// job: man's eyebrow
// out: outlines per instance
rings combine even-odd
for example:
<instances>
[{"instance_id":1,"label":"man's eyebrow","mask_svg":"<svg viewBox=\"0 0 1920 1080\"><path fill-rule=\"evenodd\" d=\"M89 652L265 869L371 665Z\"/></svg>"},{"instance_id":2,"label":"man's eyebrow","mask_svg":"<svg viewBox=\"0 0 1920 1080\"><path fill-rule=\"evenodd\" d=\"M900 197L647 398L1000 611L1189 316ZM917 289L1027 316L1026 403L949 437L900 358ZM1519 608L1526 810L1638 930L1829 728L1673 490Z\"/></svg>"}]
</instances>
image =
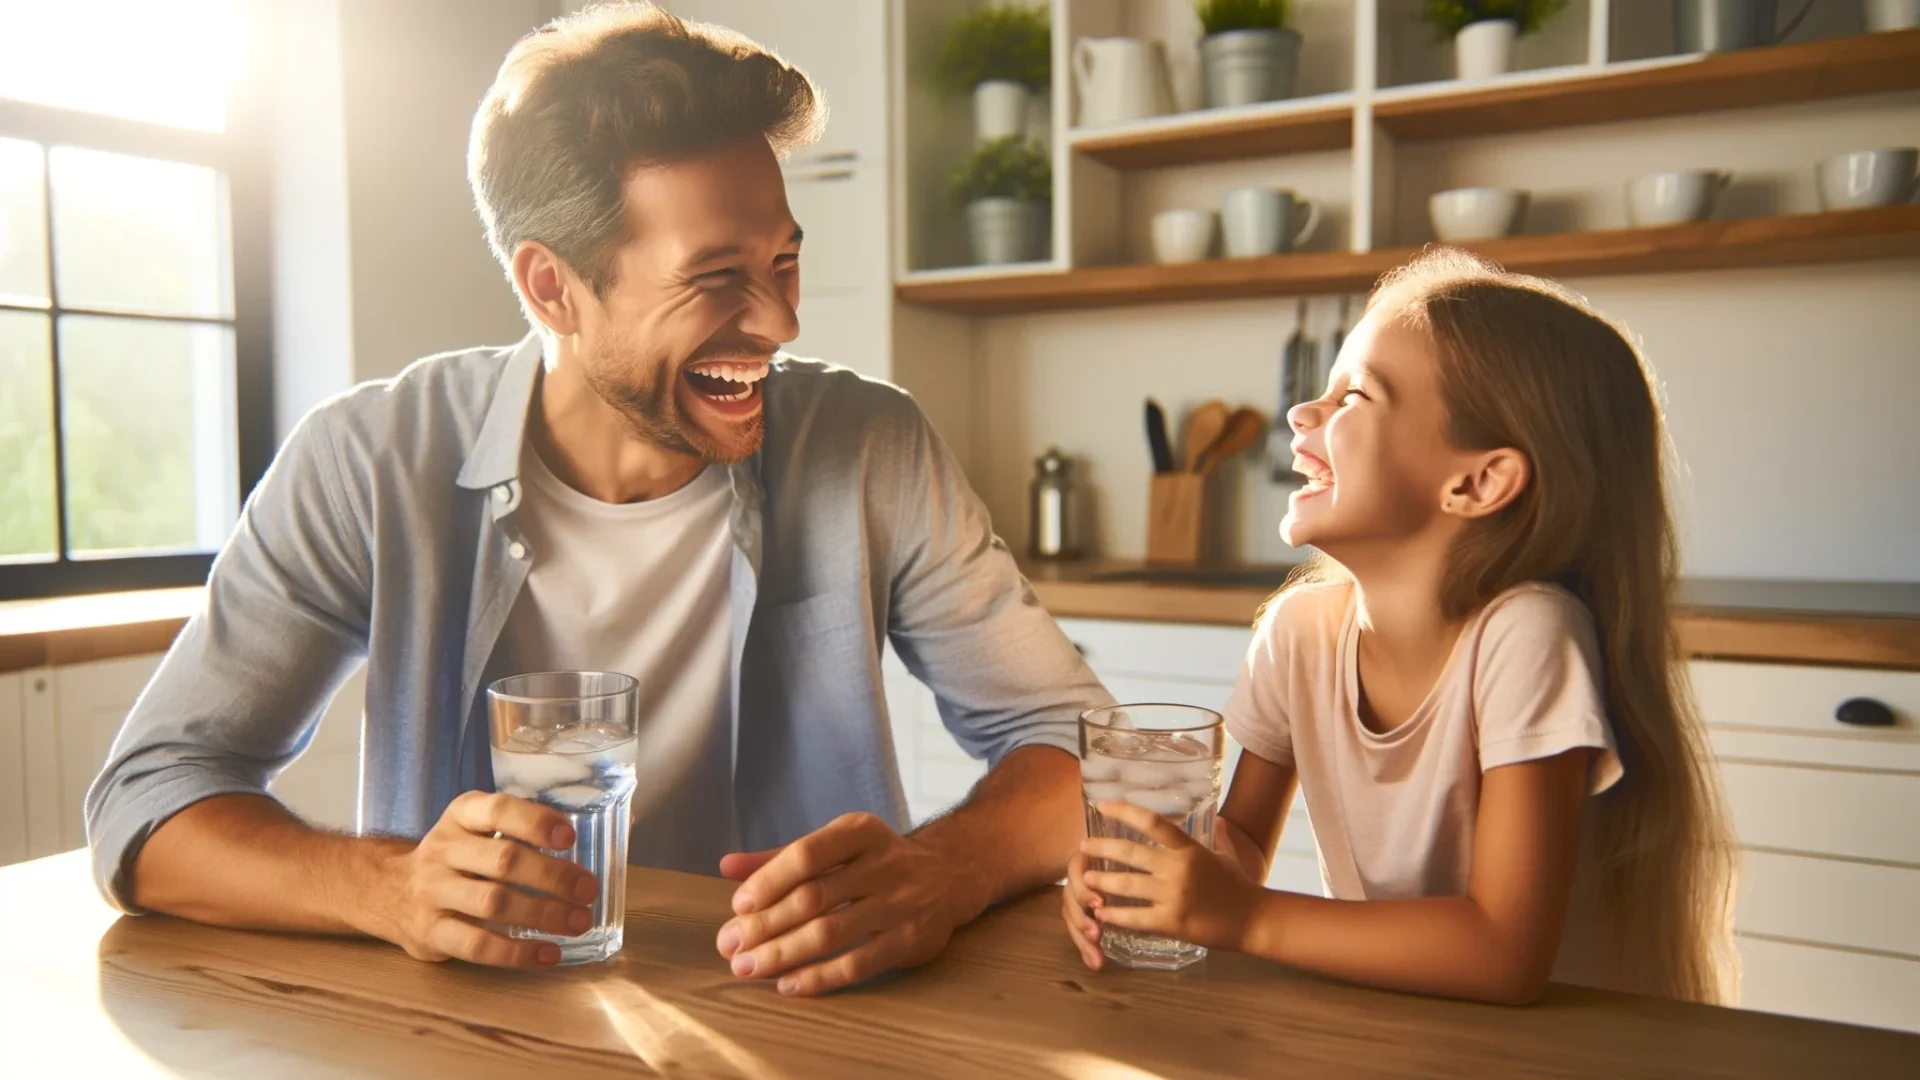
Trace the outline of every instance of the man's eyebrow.
<instances>
[{"instance_id":1,"label":"man's eyebrow","mask_svg":"<svg viewBox=\"0 0 1920 1080\"><path fill-rule=\"evenodd\" d=\"M686 262L686 266L695 267L726 259L738 257L746 253L746 249L739 245L721 245L702 249ZM790 246L800 244L804 238L804 230L797 225L787 241Z\"/></svg>"}]
</instances>

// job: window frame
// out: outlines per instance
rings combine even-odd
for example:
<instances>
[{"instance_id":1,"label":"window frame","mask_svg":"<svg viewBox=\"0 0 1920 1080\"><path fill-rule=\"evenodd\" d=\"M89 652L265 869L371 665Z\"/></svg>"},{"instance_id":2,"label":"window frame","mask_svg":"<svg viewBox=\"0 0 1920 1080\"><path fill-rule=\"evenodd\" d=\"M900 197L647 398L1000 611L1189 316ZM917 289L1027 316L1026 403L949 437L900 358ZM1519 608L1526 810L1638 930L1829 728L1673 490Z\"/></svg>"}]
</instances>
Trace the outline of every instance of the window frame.
<instances>
[{"instance_id":1,"label":"window frame","mask_svg":"<svg viewBox=\"0 0 1920 1080\"><path fill-rule=\"evenodd\" d=\"M44 172L49 304L44 308L0 302L0 310L45 314L49 320L58 542L55 560L0 561L0 601L204 584L215 555L211 552L137 554L74 558L68 546L58 321L61 315L108 315L115 318L180 323L231 323L233 343L237 491L241 507L268 467L275 451L273 384L271 157L265 117L241 95L230 91L227 130L216 134L0 97L0 138L27 140L43 147L43 162L53 147L65 146L209 167L223 176L227 184L233 308L231 321L61 306L54 271L51 171Z\"/></svg>"}]
</instances>

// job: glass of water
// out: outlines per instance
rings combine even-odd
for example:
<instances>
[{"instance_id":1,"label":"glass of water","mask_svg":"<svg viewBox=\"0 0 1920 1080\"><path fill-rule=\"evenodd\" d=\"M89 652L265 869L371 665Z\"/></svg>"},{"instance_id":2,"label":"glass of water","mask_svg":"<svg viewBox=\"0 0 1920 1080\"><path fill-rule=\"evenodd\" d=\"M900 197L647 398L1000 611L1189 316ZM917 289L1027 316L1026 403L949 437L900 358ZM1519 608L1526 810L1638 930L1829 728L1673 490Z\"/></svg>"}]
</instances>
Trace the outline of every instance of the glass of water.
<instances>
[{"instance_id":1,"label":"glass of water","mask_svg":"<svg viewBox=\"0 0 1920 1080\"><path fill-rule=\"evenodd\" d=\"M1125 839L1159 847L1151 839L1097 811L1101 802L1126 802L1158 814L1210 849L1220 792L1224 734L1222 715L1203 708L1169 704L1127 704L1092 710L1082 715L1079 730L1087 830L1091 837ZM1105 957L1127 967L1172 970L1186 967L1206 957L1206 948L1166 937L1102 925L1100 947ZM1093 870L1132 872L1132 868L1105 860L1095 860ZM1143 905L1147 902L1118 896L1105 899L1113 907Z\"/></svg>"},{"instance_id":2,"label":"glass of water","mask_svg":"<svg viewBox=\"0 0 1920 1080\"><path fill-rule=\"evenodd\" d=\"M510 936L555 941L561 948L561 964L601 961L617 953L623 945L627 855L631 801L636 781L637 681L628 675L604 672L547 672L502 678L488 687L493 772L496 790L555 809L569 818L577 836L572 850L547 850L548 854L574 861L596 875L601 889L591 908L593 926L580 936L558 936L523 928L509 928Z\"/></svg>"}]
</instances>

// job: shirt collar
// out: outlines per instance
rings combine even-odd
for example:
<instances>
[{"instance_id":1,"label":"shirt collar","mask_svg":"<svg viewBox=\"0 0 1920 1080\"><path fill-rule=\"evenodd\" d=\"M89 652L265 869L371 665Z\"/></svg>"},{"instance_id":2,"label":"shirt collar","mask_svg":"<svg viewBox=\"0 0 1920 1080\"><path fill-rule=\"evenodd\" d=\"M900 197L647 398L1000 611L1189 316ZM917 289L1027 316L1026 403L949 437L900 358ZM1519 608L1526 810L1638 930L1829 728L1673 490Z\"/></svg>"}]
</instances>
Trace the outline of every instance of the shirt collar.
<instances>
[{"instance_id":1,"label":"shirt collar","mask_svg":"<svg viewBox=\"0 0 1920 1080\"><path fill-rule=\"evenodd\" d=\"M518 479L532 395L544 359L540 334L531 332L511 353L500 377L480 429L456 482L465 489L482 490ZM765 499L759 479L759 452L745 462L728 468L736 505L756 506Z\"/></svg>"},{"instance_id":2,"label":"shirt collar","mask_svg":"<svg viewBox=\"0 0 1920 1080\"><path fill-rule=\"evenodd\" d=\"M544 355L538 333L529 333L510 355L499 379L480 429L457 480L461 488L483 489L517 479L532 394Z\"/></svg>"}]
</instances>

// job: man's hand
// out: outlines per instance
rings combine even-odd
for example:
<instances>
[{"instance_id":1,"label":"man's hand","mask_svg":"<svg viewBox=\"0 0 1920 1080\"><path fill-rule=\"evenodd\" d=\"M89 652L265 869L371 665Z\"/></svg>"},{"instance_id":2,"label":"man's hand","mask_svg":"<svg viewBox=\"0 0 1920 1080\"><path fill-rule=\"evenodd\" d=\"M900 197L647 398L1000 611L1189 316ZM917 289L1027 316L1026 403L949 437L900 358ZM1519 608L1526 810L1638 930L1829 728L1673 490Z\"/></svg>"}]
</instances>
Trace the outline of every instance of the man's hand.
<instances>
[{"instance_id":1,"label":"man's hand","mask_svg":"<svg viewBox=\"0 0 1920 1080\"><path fill-rule=\"evenodd\" d=\"M1103 803L1100 813L1133 829L1162 846L1156 847L1121 839L1088 839L1081 844L1081 855L1132 867L1135 872L1087 871L1082 875L1086 887L1105 898L1127 898L1146 902L1145 906L1121 906L1108 902L1097 905L1094 915L1102 925L1165 935L1175 939L1220 950L1245 951L1245 937L1263 891L1231 857L1215 854L1159 815L1128 803Z\"/></svg>"},{"instance_id":2,"label":"man's hand","mask_svg":"<svg viewBox=\"0 0 1920 1080\"><path fill-rule=\"evenodd\" d=\"M954 929L983 910L989 898L978 896L978 879L956 860L895 832L872 813L849 813L777 851L729 856L722 864L722 874L742 882L732 898L736 916L721 928L715 943L738 977L776 978L783 994L816 995L848 986L890 969L919 965L933 958L944 947Z\"/></svg>"},{"instance_id":3,"label":"man's hand","mask_svg":"<svg viewBox=\"0 0 1920 1080\"><path fill-rule=\"evenodd\" d=\"M559 947L549 942L513 939L484 927L483 923L529 928L559 935L583 934L590 926L589 904L599 895L596 877L575 863L545 854L537 848L566 849L574 843L574 829L560 812L512 796L471 791L457 797L418 845L391 858L382 891L361 929L401 946L413 957L434 962L454 958L492 966L513 967L549 966L559 962Z\"/></svg>"}]
</instances>

